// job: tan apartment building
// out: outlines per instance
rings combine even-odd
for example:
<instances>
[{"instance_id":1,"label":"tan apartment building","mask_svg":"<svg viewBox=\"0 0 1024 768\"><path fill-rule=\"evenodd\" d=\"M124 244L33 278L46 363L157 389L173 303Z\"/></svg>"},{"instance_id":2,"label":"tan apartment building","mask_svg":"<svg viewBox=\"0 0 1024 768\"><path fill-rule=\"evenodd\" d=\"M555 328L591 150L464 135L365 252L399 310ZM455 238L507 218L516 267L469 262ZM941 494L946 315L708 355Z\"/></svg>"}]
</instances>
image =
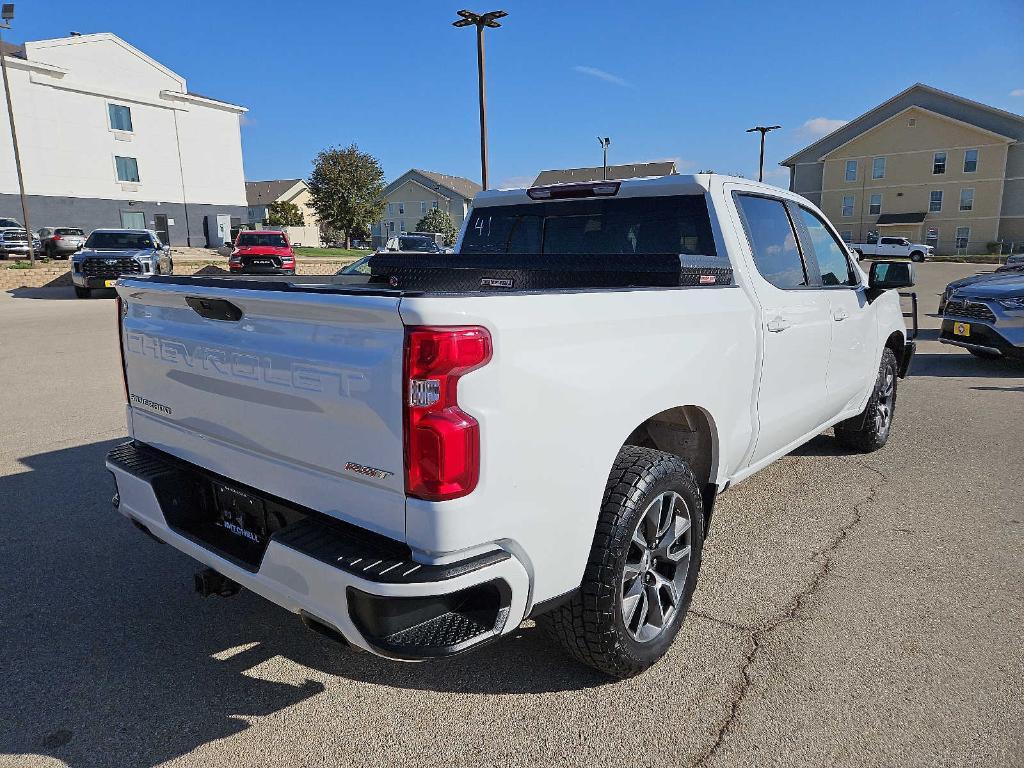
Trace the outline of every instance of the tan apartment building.
<instances>
[{"instance_id":1,"label":"tan apartment building","mask_svg":"<svg viewBox=\"0 0 1024 768\"><path fill-rule=\"evenodd\" d=\"M277 180L252 181L245 183L247 206L247 222L251 227L262 228L267 226L269 215L269 204L276 202L290 202L297 206L303 218L303 226L285 227L291 242L308 246L316 247L321 244L322 236L315 212L310 206L310 190L303 179L281 179Z\"/></svg>"},{"instance_id":2,"label":"tan apartment building","mask_svg":"<svg viewBox=\"0 0 1024 768\"><path fill-rule=\"evenodd\" d=\"M417 224L432 208L447 211L456 229L460 228L467 214L473 198L483 187L467 178L417 169L411 169L388 184L384 191L385 207L383 220L373 225L372 232L375 247L383 247L389 238L404 233L416 231Z\"/></svg>"},{"instance_id":3,"label":"tan apartment building","mask_svg":"<svg viewBox=\"0 0 1024 768\"><path fill-rule=\"evenodd\" d=\"M848 242L872 242L877 236L901 236L933 245L939 253L983 253L990 242L1004 241L1004 248L1024 249L1024 118L919 83L783 161L791 172L790 189L818 204Z\"/></svg>"}]
</instances>

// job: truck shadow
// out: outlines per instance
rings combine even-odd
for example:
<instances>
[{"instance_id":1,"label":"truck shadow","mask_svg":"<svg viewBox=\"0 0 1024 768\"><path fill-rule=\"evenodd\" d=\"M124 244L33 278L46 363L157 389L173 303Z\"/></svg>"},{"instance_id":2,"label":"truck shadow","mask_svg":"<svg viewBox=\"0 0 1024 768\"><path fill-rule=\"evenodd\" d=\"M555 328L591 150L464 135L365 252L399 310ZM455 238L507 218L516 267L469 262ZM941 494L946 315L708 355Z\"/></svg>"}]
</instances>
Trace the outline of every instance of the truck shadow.
<instances>
[{"instance_id":1,"label":"truck shadow","mask_svg":"<svg viewBox=\"0 0 1024 768\"><path fill-rule=\"evenodd\" d=\"M24 471L0 476L0 628L0 754L47 754L69 765L155 765L249 728L248 718L270 715L319 695L338 696L338 716L345 716L344 694L332 689L340 676L368 687L475 693L532 693L592 687L609 682L597 673L573 663L529 625L469 656L420 665L399 664L356 652L304 629L296 617L245 591L233 599L201 598L192 592L191 576L198 567L191 559L142 535L109 506L113 483L102 464L106 452L120 441L106 441L20 458Z\"/></svg>"},{"instance_id":2,"label":"truck shadow","mask_svg":"<svg viewBox=\"0 0 1024 768\"><path fill-rule=\"evenodd\" d=\"M936 353L918 352L914 357L911 369L911 379L917 377L968 378L1011 378L1024 376L1024 367L1018 362L1004 359L986 360L976 358L966 351L956 351L945 353Z\"/></svg>"}]
</instances>

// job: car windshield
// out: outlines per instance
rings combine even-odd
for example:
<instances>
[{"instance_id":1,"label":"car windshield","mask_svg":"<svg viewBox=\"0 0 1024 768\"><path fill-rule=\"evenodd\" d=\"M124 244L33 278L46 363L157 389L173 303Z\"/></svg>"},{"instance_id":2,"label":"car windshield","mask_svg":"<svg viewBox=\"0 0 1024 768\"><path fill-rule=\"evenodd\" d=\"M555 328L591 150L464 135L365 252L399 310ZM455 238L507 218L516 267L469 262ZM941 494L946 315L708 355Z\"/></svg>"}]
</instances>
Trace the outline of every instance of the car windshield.
<instances>
[{"instance_id":1,"label":"car windshield","mask_svg":"<svg viewBox=\"0 0 1024 768\"><path fill-rule=\"evenodd\" d=\"M705 199L700 195L584 200L482 207L474 210L463 238L460 253L485 254L668 254L715 256L716 251Z\"/></svg>"},{"instance_id":2,"label":"car windshield","mask_svg":"<svg viewBox=\"0 0 1024 768\"><path fill-rule=\"evenodd\" d=\"M341 269L337 274L352 275L370 275L371 271L369 265L370 256L366 256Z\"/></svg>"},{"instance_id":3,"label":"car windshield","mask_svg":"<svg viewBox=\"0 0 1024 768\"><path fill-rule=\"evenodd\" d=\"M59 228L55 230L55 234L63 236L83 236L84 234L83 229L71 228Z\"/></svg>"},{"instance_id":4,"label":"car windshield","mask_svg":"<svg viewBox=\"0 0 1024 768\"><path fill-rule=\"evenodd\" d=\"M237 247L257 247L255 246L282 248L287 247L287 243L283 234L261 233L249 233L239 235L237 243Z\"/></svg>"},{"instance_id":5,"label":"car windshield","mask_svg":"<svg viewBox=\"0 0 1024 768\"><path fill-rule=\"evenodd\" d=\"M436 246L433 240L426 237L416 236L403 236L398 238L399 242L399 249L402 251L410 251L427 252L435 250Z\"/></svg>"},{"instance_id":6,"label":"car windshield","mask_svg":"<svg viewBox=\"0 0 1024 768\"><path fill-rule=\"evenodd\" d=\"M85 245L89 249L145 249L153 247L150 237L147 233L131 232L109 232L95 231L89 237Z\"/></svg>"},{"instance_id":7,"label":"car windshield","mask_svg":"<svg viewBox=\"0 0 1024 768\"><path fill-rule=\"evenodd\" d=\"M23 226L17 220L5 218L0 218L0 228L20 228Z\"/></svg>"}]
</instances>

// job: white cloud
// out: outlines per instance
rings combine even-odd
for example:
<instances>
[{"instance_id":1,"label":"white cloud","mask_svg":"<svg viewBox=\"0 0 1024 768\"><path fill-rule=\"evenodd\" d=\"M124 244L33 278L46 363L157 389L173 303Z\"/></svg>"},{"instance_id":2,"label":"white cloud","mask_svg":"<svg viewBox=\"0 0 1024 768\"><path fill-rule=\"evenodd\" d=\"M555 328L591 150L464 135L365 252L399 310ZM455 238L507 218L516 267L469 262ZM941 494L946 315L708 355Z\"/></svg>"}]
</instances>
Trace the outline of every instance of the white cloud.
<instances>
[{"instance_id":1,"label":"white cloud","mask_svg":"<svg viewBox=\"0 0 1024 768\"><path fill-rule=\"evenodd\" d=\"M848 120L825 118L827 117L818 117L807 120L798 130L799 133L808 137L822 137L836 130L846 124Z\"/></svg>"},{"instance_id":2,"label":"white cloud","mask_svg":"<svg viewBox=\"0 0 1024 768\"><path fill-rule=\"evenodd\" d=\"M613 84L625 87L631 87L630 83L621 77L595 67L577 65L572 68L577 72L600 79Z\"/></svg>"},{"instance_id":3,"label":"white cloud","mask_svg":"<svg viewBox=\"0 0 1024 768\"><path fill-rule=\"evenodd\" d=\"M1018 88L1020 89L1015 89L1011 91L1009 95L1012 97L1024 97L1024 88Z\"/></svg>"}]
</instances>

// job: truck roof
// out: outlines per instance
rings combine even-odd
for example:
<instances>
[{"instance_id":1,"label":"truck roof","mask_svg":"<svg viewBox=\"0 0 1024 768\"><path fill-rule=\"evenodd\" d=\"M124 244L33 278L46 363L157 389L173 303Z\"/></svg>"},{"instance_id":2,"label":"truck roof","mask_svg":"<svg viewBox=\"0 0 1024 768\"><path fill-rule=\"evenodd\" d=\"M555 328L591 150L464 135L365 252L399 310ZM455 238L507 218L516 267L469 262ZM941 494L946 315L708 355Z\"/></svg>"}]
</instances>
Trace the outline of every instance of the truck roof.
<instances>
[{"instance_id":1,"label":"truck roof","mask_svg":"<svg viewBox=\"0 0 1024 768\"><path fill-rule=\"evenodd\" d=\"M552 199L564 199L574 197L570 192L574 189L592 189L604 186L615 187L615 191L608 195L618 198L691 194L703 194L714 185L732 181L742 183L746 187L761 188L769 194L792 196L791 192L782 188L740 177L725 175L704 173L688 175L675 175L590 182L572 182L535 187L480 191L473 200L474 207L542 202Z\"/></svg>"}]
</instances>

